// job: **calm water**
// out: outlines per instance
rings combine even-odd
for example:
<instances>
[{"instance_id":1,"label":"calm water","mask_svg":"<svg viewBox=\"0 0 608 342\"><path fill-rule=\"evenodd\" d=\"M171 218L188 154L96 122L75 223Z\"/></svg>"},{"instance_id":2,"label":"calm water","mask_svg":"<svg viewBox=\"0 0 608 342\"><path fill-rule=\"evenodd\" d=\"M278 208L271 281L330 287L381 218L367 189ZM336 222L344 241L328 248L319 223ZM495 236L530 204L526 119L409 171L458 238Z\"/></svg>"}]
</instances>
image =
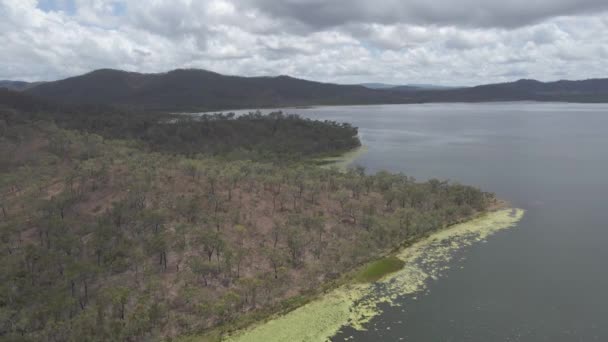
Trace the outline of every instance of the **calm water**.
<instances>
[{"instance_id":1,"label":"calm water","mask_svg":"<svg viewBox=\"0 0 608 342\"><path fill-rule=\"evenodd\" d=\"M356 332L346 328L333 340L341 341L351 336L357 341L608 341L608 160L608 105L517 103L492 104L445 104L325 107L291 111L309 117L350 122L359 127L362 141L370 150L356 162L373 172L383 169L405 173L418 179L441 178L478 186L529 211L517 228L499 233L488 241L461 252L465 260L456 260L443 277L429 283L428 292L415 298L400 298L401 307L386 307L385 312L370 323L366 332Z\"/></svg>"}]
</instances>

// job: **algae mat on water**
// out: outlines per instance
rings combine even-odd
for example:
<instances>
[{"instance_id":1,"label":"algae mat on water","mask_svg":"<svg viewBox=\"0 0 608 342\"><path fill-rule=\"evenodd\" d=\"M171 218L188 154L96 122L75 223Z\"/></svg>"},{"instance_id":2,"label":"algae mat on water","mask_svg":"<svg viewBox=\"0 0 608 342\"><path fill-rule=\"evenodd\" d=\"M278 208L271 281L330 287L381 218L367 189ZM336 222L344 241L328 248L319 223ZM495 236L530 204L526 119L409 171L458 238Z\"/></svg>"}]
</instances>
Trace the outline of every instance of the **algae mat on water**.
<instances>
[{"instance_id":1,"label":"algae mat on water","mask_svg":"<svg viewBox=\"0 0 608 342\"><path fill-rule=\"evenodd\" d=\"M399 252L396 256L404 262L404 268L387 276L372 284L358 284L343 286L289 313L229 337L228 341L240 342L305 341L327 341L343 327L347 325L359 329L364 329L367 322L380 313L379 303L397 305L395 300L401 296L412 295L424 290L428 280L437 278L448 266L455 251L484 240L494 233L514 226L525 215L522 209L505 209L483 215L476 219L439 231Z\"/></svg>"}]
</instances>

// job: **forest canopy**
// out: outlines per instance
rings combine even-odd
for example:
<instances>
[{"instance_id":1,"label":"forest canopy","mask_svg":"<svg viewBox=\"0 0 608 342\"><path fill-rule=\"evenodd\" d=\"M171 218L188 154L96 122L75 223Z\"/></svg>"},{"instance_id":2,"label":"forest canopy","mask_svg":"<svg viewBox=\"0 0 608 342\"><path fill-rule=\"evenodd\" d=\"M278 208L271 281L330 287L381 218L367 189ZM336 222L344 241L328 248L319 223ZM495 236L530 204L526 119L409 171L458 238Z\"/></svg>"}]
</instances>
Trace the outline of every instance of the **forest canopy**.
<instances>
[{"instance_id":1,"label":"forest canopy","mask_svg":"<svg viewBox=\"0 0 608 342\"><path fill-rule=\"evenodd\" d=\"M6 125L31 122L39 120L52 121L62 128L80 130L100 135L107 138L132 139L140 142L149 150L191 155L199 154L229 157L233 159L259 159L290 160L304 157L334 155L339 154L360 146L356 128L347 123L339 123L331 121L317 121L278 112L263 115L259 111L237 116L233 113L223 114L206 114L197 116L147 112L126 111L122 109L103 106L72 106L58 105L34 98L24 94L0 89L0 119Z\"/></svg>"},{"instance_id":2,"label":"forest canopy","mask_svg":"<svg viewBox=\"0 0 608 342\"><path fill-rule=\"evenodd\" d=\"M371 175L356 167L346 172L317 167L306 158L295 158L288 163L276 161L284 154L308 157L341 151L359 145L355 128L347 124L313 121L283 114L209 115L194 119L172 121L172 117L127 116L123 112L23 110L14 106L0 110L0 327L0 338L15 341L150 341L233 328L293 306L361 265L443 227L481 213L496 203L493 195L468 186L437 180L419 182L405 175L382 172Z\"/></svg>"}]
</instances>

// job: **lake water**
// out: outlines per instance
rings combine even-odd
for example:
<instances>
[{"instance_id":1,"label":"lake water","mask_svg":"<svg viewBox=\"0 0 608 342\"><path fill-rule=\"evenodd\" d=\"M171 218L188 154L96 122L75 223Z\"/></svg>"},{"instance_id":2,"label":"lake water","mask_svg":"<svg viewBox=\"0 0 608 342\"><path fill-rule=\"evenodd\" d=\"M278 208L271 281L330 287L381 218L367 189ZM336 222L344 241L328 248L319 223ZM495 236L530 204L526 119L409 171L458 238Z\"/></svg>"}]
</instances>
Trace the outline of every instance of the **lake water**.
<instances>
[{"instance_id":1,"label":"lake water","mask_svg":"<svg viewBox=\"0 0 608 342\"><path fill-rule=\"evenodd\" d=\"M432 178L449 179L480 187L528 211L516 228L498 233L485 242L461 252L444 276L429 283L427 292L414 298L405 296L398 301L402 306L384 308L384 313L371 321L363 333L346 327L333 340L383 341L608 341L608 163L608 104L509 103L487 104L440 104L323 107L285 111L313 118L350 122L359 128L362 141L369 151L356 161L371 173L383 169L395 172L402 172L421 180Z\"/></svg>"}]
</instances>

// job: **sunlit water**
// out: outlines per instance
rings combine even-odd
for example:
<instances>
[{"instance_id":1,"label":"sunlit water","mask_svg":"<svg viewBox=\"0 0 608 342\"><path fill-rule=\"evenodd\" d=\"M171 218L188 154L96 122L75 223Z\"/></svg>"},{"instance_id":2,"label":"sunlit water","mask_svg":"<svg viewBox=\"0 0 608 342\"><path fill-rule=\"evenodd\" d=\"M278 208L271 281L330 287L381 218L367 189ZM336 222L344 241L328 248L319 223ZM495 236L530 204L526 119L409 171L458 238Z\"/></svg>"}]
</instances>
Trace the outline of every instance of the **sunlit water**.
<instances>
[{"instance_id":1,"label":"sunlit water","mask_svg":"<svg viewBox=\"0 0 608 342\"><path fill-rule=\"evenodd\" d=\"M498 233L486 242L461 251L441 278L430 281L426 294L399 298L397 307L386 306L383 313L368 323L364 332L345 327L333 340L381 341L608 341L608 166L608 104L497 103L492 104L441 104L327 107L287 110L307 117L350 122L359 127L362 140L369 150L355 162L372 172L384 169L395 172L403 172L418 179L441 178L478 186L528 211L517 228Z\"/></svg>"}]
</instances>

